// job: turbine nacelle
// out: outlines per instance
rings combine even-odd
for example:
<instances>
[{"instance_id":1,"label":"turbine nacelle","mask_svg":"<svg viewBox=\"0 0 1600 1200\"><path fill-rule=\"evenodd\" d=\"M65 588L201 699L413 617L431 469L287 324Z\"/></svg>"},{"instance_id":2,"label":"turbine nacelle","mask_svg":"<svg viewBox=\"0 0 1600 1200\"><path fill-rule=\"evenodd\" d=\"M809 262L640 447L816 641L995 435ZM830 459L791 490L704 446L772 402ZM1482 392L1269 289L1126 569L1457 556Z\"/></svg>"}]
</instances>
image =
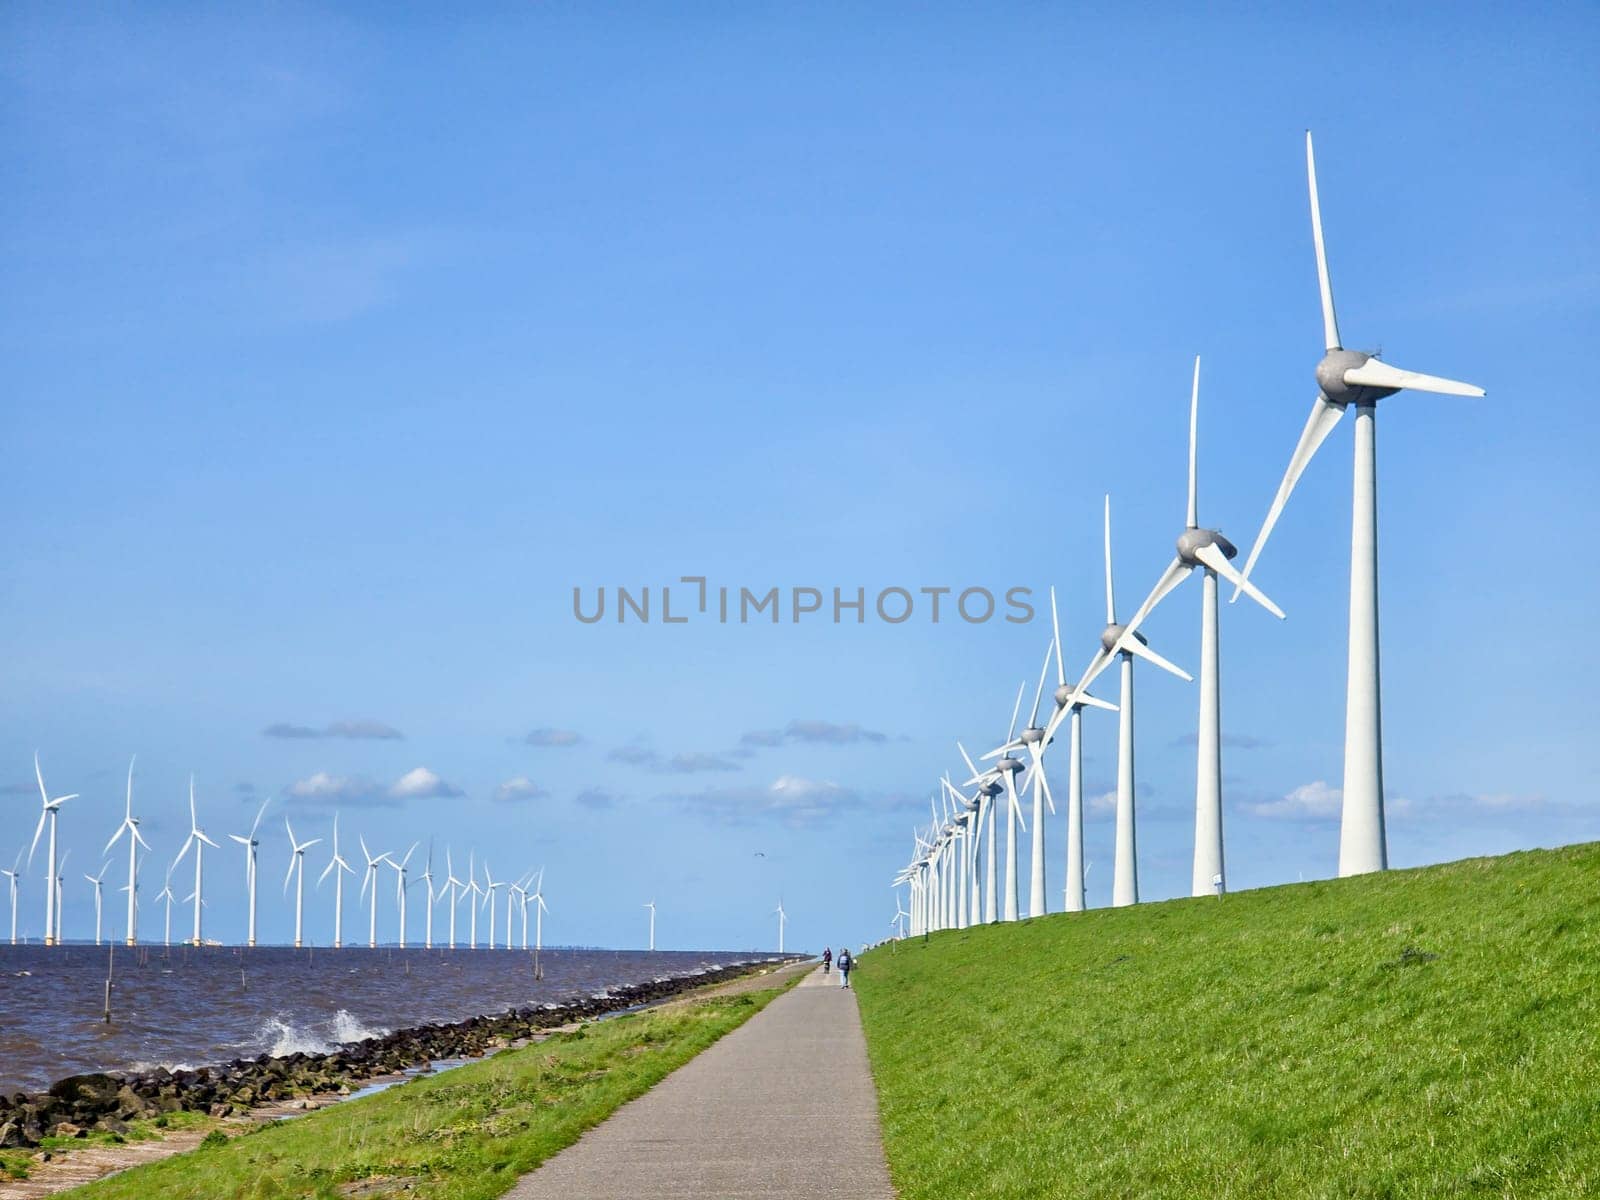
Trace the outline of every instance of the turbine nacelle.
<instances>
[{"instance_id":1,"label":"turbine nacelle","mask_svg":"<svg viewBox=\"0 0 1600 1200\"><path fill-rule=\"evenodd\" d=\"M1229 561L1237 557L1238 548L1217 530L1189 528L1180 535L1176 544L1178 558L1190 566L1206 566L1198 552L1208 546L1216 546Z\"/></svg>"},{"instance_id":2,"label":"turbine nacelle","mask_svg":"<svg viewBox=\"0 0 1600 1200\"><path fill-rule=\"evenodd\" d=\"M1031 725L1018 735L1024 746L1036 745L1045 739L1045 730L1041 727Z\"/></svg>"},{"instance_id":3,"label":"turbine nacelle","mask_svg":"<svg viewBox=\"0 0 1600 1200\"><path fill-rule=\"evenodd\" d=\"M1101 645L1106 654L1110 655L1119 652L1119 642L1123 639L1126 625L1113 623L1106 626L1100 636ZM1148 645L1147 639L1135 629L1132 635L1133 639L1143 645Z\"/></svg>"},{"instance_id":4,"label":"turbine nacelle","mask_svg":"<svg viewBox=\"0 0 1600 1200\"><path fill-rule=\"evenodd\" d=\"M1014 775L1026 769L1024 763L1017 759L1009 757L1000 758L994 765L993 770L998 773Z\"/></svg>"}]
</instances>

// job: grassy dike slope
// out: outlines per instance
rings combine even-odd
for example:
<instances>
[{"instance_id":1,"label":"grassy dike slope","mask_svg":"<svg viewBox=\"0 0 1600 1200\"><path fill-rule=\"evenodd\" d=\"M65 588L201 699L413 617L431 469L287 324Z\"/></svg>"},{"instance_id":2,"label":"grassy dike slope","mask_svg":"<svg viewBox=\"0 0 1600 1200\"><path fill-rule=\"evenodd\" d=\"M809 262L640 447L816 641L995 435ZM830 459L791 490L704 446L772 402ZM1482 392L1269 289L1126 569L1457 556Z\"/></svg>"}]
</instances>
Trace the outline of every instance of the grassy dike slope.
<instances>
[{"instance_id":1,"label":"grassy dike slope","mask_svg":"<svg viewBox=\"0 0 1600 1200\"><path fill-rule=\"evenodd\" d=\"M858 989L893 1178L904 1200L938 1197L1408 1197L1600 1195L1600 843L1376 875L949 932L872 951L860 961Z\"/></svg>"},{"instance_id":2,"label":"grassy dike slope","mask_svg":"<svg viewBox=\"0 0 1600 1200\"><path fill-rule=\"evenodd\" d=\"M195 1151L136 1168L70 1193L96 1200L186 1200L403 1196L411 1200L471 1200L500 1196L517 1179L760 1010L798 977L790 976L766 989L675 1003L662 1008L596 1022L546 1040L292 1120L266 1125L224 1142L221 1134Z\"/></svg>"}]
</instances>

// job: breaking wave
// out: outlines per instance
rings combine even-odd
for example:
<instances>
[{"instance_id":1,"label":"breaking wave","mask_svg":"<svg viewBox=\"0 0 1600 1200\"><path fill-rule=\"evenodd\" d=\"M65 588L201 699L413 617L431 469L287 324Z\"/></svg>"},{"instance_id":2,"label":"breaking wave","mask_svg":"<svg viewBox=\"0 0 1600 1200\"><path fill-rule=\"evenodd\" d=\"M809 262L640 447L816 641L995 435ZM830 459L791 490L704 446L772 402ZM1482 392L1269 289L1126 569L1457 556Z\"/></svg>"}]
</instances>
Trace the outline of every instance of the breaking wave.
<instances>
[{"instance_id":1,"label":"breaking wave","mask_svg":"<svg viewBox=\"0 0 1600 1200\"><path fill-rule=\"evenodd\" d=\"M338 1045L382 1036L390 1031L386 1028L367 1026L345 1009L338 1009L331 1019L297 1025L279 1013L269 1017L257 1032L253 1045L275 1058L296 1053L321 1054L329 1052Z\"/></svg>"}]
</instances>

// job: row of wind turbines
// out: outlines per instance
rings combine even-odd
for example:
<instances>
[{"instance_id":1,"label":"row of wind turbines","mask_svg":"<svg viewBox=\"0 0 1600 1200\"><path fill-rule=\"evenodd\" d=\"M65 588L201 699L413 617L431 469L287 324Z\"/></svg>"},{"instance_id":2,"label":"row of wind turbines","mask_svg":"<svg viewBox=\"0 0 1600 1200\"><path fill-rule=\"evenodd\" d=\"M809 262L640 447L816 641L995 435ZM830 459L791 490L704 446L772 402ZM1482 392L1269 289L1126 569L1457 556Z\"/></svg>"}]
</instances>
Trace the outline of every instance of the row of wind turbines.
<instances>
[{"instance_id":1,"label":"row of wind turbines","mask_svg":"<svg viewBox=\"0 0 1600 1200\"><path fill-rule=\"evenodd\" d=\"M1221 894L1226 888L1222 818L1218 591L1220 579L1282 620L1284 613L1250 579L1263 550L1302 474L1347 409L1355 409L1355 434L1346 720L1339 867L1341 877L1386 869L1388 862L1383 790L1377 580L1375 422L1377 401L1406 390L1479 398L1485 391L1472 385L1392 367L1370 353L1345 349L1340 338L1324 242L1312 140L1306 133L1306 162L1325 351L1315 370L1319 393L1242 571L1232 565L1238 549L1218 531L1199 525L1197 470L1199 362L1196 358L1190 402L1187 511L1174 558L1131 617L1119 622L1113 587L1109 495L1104 514L1106 622L1091 660L1074 685L1067 682L1055 593L1051 591L1052 635L1026 727L1016 732L1027 681L1019 689L1006 739L977 763L957 744L970 776L959 786L943 776L931 824L913 831L913 855L893 883L909 887L909 910L898 902L891 923L902 936L1020 917L1019 827L1028 830L1018 792L1031 795L1030 918L1046 913L1044 806L1055 812L1044 756L1064 722L1069 729L1065 909L1080 912L1085 906L1081 717L1086 706L1119 713L1112 904L1120 906L1139 902L1135 803L1134 664L1136 658L1190 682L1193 676L1152 650L1139 629L1159 604L1197 570L1202 577L1201 638L1192 895ZM1118 664L1120 693L1116 705L1091 695L1088 689L1115 660ZM997 871L996 805L1004 805L1005 868L1003 882ZM1054 710L1041 726L1039 705L1054 662Z\"/></svg>"},{"instance_id":2,"label":"row of wind turbines","mask_svg":"<svg viewBox=\"0 0 1600 1200\"><path fill-rule=\"evenodd\" d=\"M373 853L358 835L364 863L359 897L368 907L367 947L377 948L380 874L384 866L394 870L399 949L408 947L408 892L420 883L427 891L423 948L434 949L434 914L439 902L448 900L448 949L458 949L457 914L462 903L469 905L468 949L479 948L478 914L488 912L487 949L514 949L514 919L521 914L521 949L528 950L531 908L534 951L542 950L543 918L549 910L542 891L544 870L530 871L516 878L495 879L487 862L478 863L475 852L469 852L466 879L455 877L452 851L446 848L446 875L436 888L431 841L421 873L410 879L410 863L421 842L415 842L398 858L388 852ZM222 849L199 824L193 778L189 788L190 831L167 871L164 886L154 899L165 904L164 944L171 946L173 906L179 903L192 903L192 931L185 944L204 946L205 849ZM67 854L57 855L59 809L78 794L51 796L36 753L34 762L42 809L27 856L29 868L46 833L44 945L63 944L62 902ZM125 945L137 945L141 887L139 878L150 849L133 808L134 757L128 769L125 816L104 849L107 857L125 836L127 841L127 918ZM260 829L269 801L261 806L248 833L227 835L243 848L247 916L245 946L257 945ZM294 948L305 946L305 855L324 839L299 840L286 816L284 823L290 849L282 892L294 889ZM339 814L334 814L330 856L315 884L317 888L333 877L333 948L344 948L344 876L357 874L339 848ZM11 868L0 871L8 880L11 944L18 944L19 884L25 872L21 850ZM83 876L93 889L95 909L94 944L103 944L104 884L111 864L108 856L98 874ZM173 875L193 852L194 889L180 902L173 891ZM497 939L498 895L505 892L503 941ZM655 911L652 903L652 950Z\"/></svg>"}]
</instances>

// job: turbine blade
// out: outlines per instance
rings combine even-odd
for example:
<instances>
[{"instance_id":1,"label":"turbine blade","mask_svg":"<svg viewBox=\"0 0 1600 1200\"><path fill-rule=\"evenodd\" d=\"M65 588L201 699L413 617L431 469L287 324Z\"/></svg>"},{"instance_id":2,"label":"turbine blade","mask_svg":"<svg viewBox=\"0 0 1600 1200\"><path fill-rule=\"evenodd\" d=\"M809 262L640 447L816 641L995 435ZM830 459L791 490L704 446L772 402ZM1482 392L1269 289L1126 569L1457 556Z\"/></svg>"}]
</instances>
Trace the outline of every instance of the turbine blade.
<instances>
[{"instance_id":1,"label":"turbine blade","mask_svg":"<svg viewBox=\"0 0 1600 1200\"><path fill-rule=\"evenodd\" d=\"M1096 707L1108 711L1115 712L1119 710L1118 705L1091 695L1086 692L1074 692L1073 697L1074 702Z\"/></svg>"},{"instance_id":2,"label":"turbine blade","mask_svg":"<svg viewBox=\"0 0 1600 1200\"><path fill-rule=\"evenodd\" d=\"M1242 572L1245 577L1249 576L1292 491L1317 450L1339 421L1343 413L1343 408L1332 404L1319 394L1292 455L1280 486L1249 554ZM1237 587L1229 602L1237 601L1239 591Z\"/></svg>"},{"instance_id":3,"label":"turbine blade","mask_svg":"<svg viewBox=\"0 0 1600 1200\"><path fill-rule=\"evenodd\" d=\"M1195 358L1190 414L1189 434L1188 482L1187 505L1187 527L1191 529L1197 528L1197 437L1198 395L1200 364L1200 355Z\"/></svg>"},{"instance_id":4,"label":"turbine blade","mask_svg":"<svg viewBox=\"0 0 1600 1200\"><path fill-rule=\"evenodd\" d=\"M1095 655L1074 689L1075 696L1087 689L1094 679L1098 677L1112 661L1112 654L1102 647Z\"/></svg>"},{"instance_id":5,"label":"turbine blade","mask_svg":"<svg viewBox=\"0 0 1600 1200\"><path fill-rule=\"evenodd\" d=\"M1007 790L1010 806L1023 832L1026 832L1025 818L1016 792L1014 775L1007 773Z\"/></svg>"},{"instance_id":6,"label":"turbine blade","mask_svg":"<svg viewBox=\"0 0 1600 1200\"><path fill-rule=\"evenodd\" d=\"M129 827L125 821L113 835L106 845L103 854L109 853L110 850Z\"/></svg>"},{"instance_id":7,"label":"turbine blade","mask_svg":"<svg viewBox=\"0 0 1600 1200\"><path fill-rule=\"evenodd\" d=\"M136 825L132 830L132 834L135 840L144 848L148 851L150 849L149 845L138 831Z\"/></svg>"},{"instance_id":8,"label":"turbine blade","mask_svg":"<svg viewBox=\"0 0 1600 1200\"><path fill-rule=\"evenodd\" d=\"M1473 385L1444 378L1401 369L1390 365L1376 358L1370 358L1361 366L1347 370L1344 374L1346 384L1411 390L1465 397L1482 397L1486 395L1484 389Z\"/></svg>"},{"instance_id":9,"label":"turbine blade","mask_svg":"<svg viewBox=\"0 0 1600 1200\"><path fill-rule=\"evenodd\" d=\"M35 761L36 776L43 804L48 807L50 803L46 787L42 778L42 770L40 766L37 750L34 757Z\"/></svg>"},{"instance_id":10,"label":"turbine blade","mask_svg":"<svg viewBox=\"0 0 1600 1200\"><path fill-rule=\"evenodd\" d=\"M1311 212L1325 339L1325 348L1329 351L1340 349L1341 345L1337 324L1329 271L1326 256L1316 176L1311 131L1306 131L1306 156Z\"/></svg>"},{"instance_id":11,"label":"turbine blade","mask_svg":"<svg viewBox=\"0 0 1600 1200\"><path fill-rule=\"evenodd\" d=\"M1020 711L1020 705L1025 691L1026 681L1025 678L1020 684L1006 740L1011 741L1015 735L1015 729L1017 717Z\"/></svg>"},{"instance_id":12,"label":"turbine blade","mask_svg":"<svg viewBox=\"0 0 1600 1200\"><path fill-rule=\"evenodd\" d=\"M338 864L338 858L332 859L317 880L317 885L319 888L321 884L334 869Z\"/></svg>"},{"instance_id":13,"label":"turbine blade","mask_svg":"<svg viewBox=\"0 0 1600 1200\"><path fill-rule=\"evenodd\" d=\"M1065 680L1061 648L1061 642L1055 589L1053 584L1050 589L1053 639L1057 674L1057 686L1065 686Z\"/></svg>"},{"instance_id":14,"label":"turbine blade","mask_svg":"<svg viewBox=\"0 0 1600 1200\"><path fill-rule=\"evenodd\" d=\"M1128 637L1119 642L1119 647L1135 655L1186 681L1192 681L1192 676L1157 653L1136 638Z\"/></svg>"},{"instance_id":15,"label":"turbine blade","mask_svg":"<svg viewBox=\"0 0 1600 1200\"><path fill-rule=\"evenodd\" d=\"M1106 611L1107 624L1114 624L1116 620L1112 568L1111 533L1109 495L1107 494L1104 501L1104 544Z\"/></svg>"},{"instance_id":16,"label":"turbine blade","mask_svg":"<svg viewBox=\"0 0 1600 1200\"><path fill-rule=\"evenodd\" d=\"M270 803L270 796L261 806L253 823L249 836L253 839L258 829L265 812Z\"/></svg>"},{"instance_id":17,"label":"turbine blade","mask_svg":"<svg viewBox=\"0 0 1600 1200\"><path fill-rule=\"evenodd\" d=\"M1046 774L1041 763L1039 774L1039 782L1042 789L1051 814L1054 815L1056 811L1053 802L1053 796L1050 790Z\"/></svg>"},{"instance_id":18,"label":"turbine blade","mask_svg":"<svg viewBox=\"0 0 1600 1200\"><path fill-rule=\"evenodd\" d=\"M1028 723L1030 728L1036 726L1038 711L1044 685L1048 677L1049 668L1053 647L1053 642L1047 645L1043 662L1041 668L1041 673Z\"/></svg>"},{"instance_id":19,"label":"turbine blade","mask_svg":"<svg viewBox=\"0 0 1600 1200\"><path fill-rule=\"evenodd\" d=\"M974 777L980 776L981 773L968 754L959 740L957 741L958 749L971 772Z\"/></svg>"},{"instance_id":20,"label":"turbine blade","mask_svg":"<svg viewBox=\"0 0 1600 1200\"><path fill-rule=\"evenodd\" d=\"M1134 615L1126 624L1118 644L1125 647L1128 642L1135 641L1133 634L1148 618L1158 604L1186 578L1192 569L1191 565L1176 556L1166 569Z\"/></svg>"},{"instance_id":21,"label":"turbine blade","mask_svg":"<svg viewBox=\"0 0 1600 1200\"><path fill-rule=\"evenodd\" d=\"M284 893L286 894L289 883L292 878L296 859L299 855L292 852L289 862L284 881L283 888Z\"/></svg>"},{"instance_id":22,"label":"turbine blade","mask_svg":"<svg viewBox=\"0 0 1600 1200\"><path fill-rule=\"evenodd\" d=\"M1196 557L1220 576L1232 583L1268 611L1280 619L1284 619L1285 615L1281 609L1233 566L1219 546L1212 542L1196 551Z\"/></svg>"}]
</instances>

